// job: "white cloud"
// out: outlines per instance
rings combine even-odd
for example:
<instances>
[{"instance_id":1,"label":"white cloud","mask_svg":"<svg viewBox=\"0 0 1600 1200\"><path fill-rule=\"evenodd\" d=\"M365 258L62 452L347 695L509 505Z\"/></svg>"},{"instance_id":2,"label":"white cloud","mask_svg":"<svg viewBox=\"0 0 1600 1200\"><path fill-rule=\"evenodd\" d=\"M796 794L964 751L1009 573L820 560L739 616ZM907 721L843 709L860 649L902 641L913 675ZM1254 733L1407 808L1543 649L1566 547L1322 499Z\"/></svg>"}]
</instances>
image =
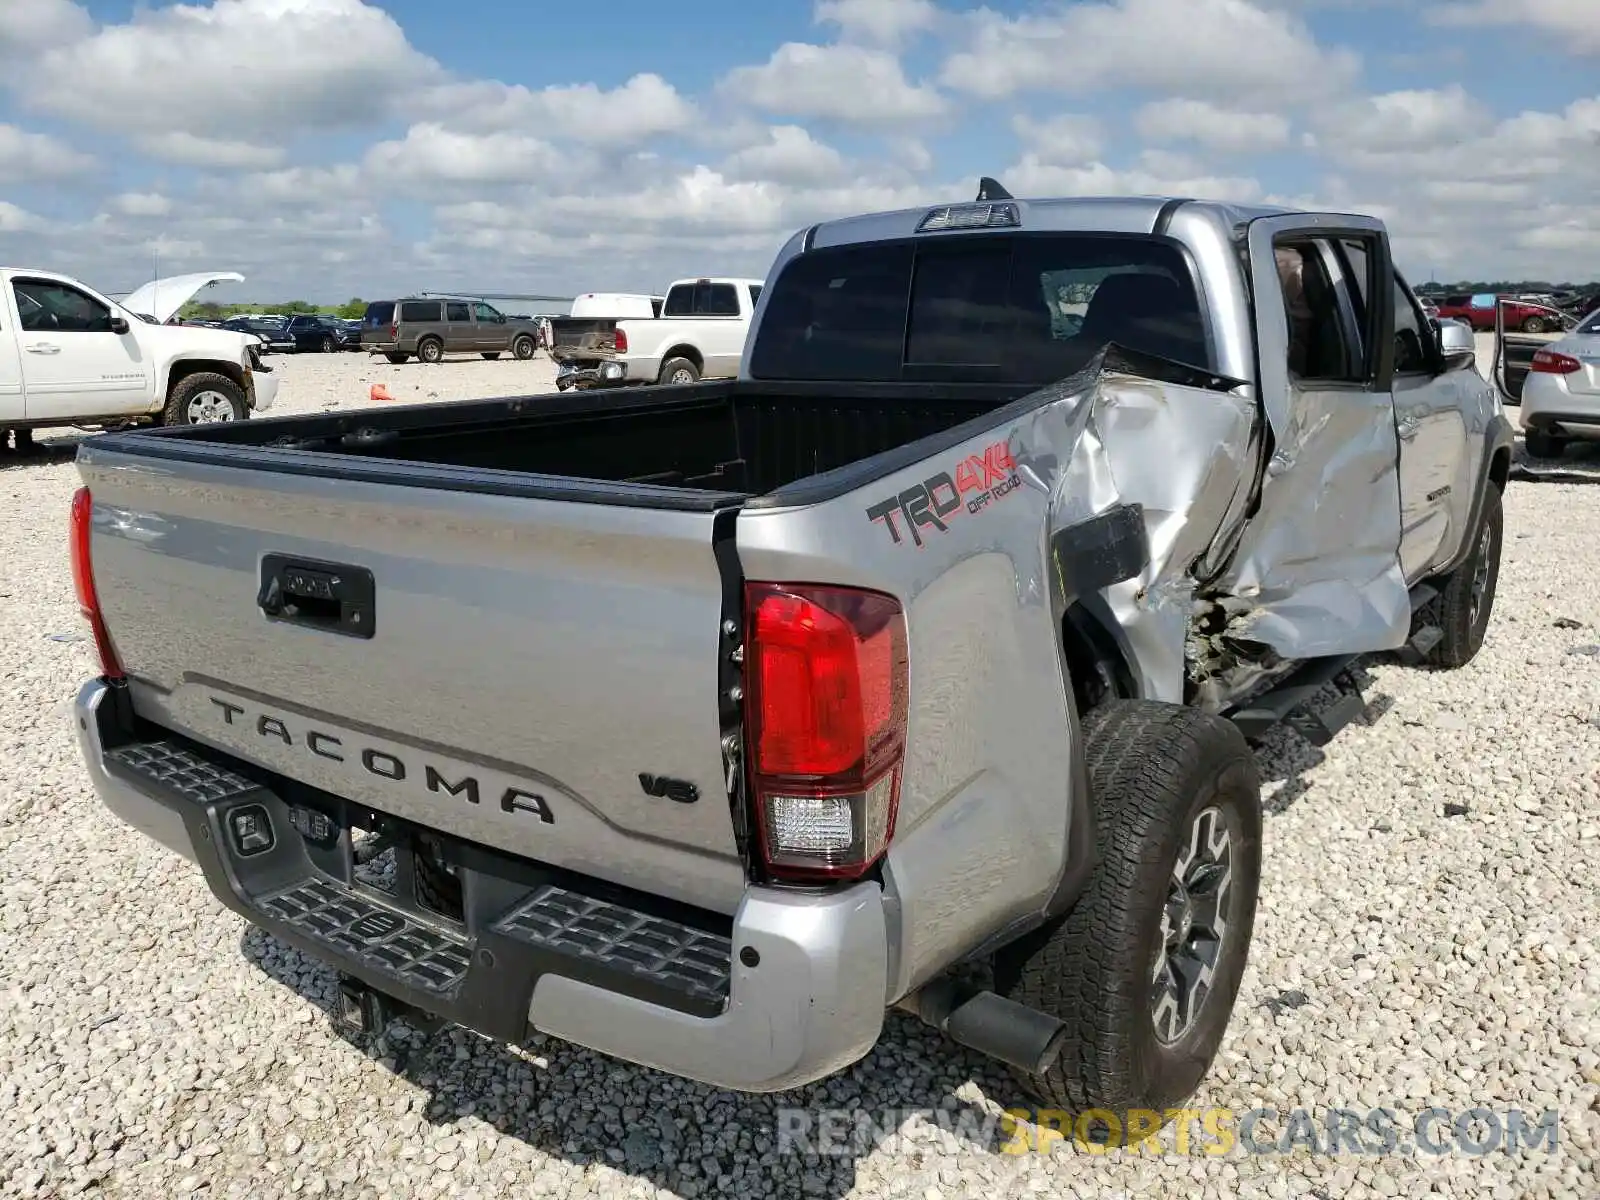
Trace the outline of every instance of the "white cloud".
<instances>
[{"instance_id":1,"label":"white cloud","mask_svg":"<svg viewBox=\"0 0 1600 1200\"><path fill-rule=\"evenodd\" d=\"M1237 111L1199 100L1175 98L1147 104L1135 114L1134 126L1141 135L1152 142L1191 141L1219 154L1242 155L1285 149L1290 143L1291 125L1287 118L1277 113Z\"/></svg>"},{"instance_id":2,"label":"white cloud","mask_svg":"<svg viewBox=\"0 0 1600 1200\"><path fill-rule=\"evenodd\" d=\"M1122 86L1154 89L1162 93L1235 100L1238 104L1269 99L1277 102L1339 94L1359 73L1359 60L1350 51L1322 49L1298 16L1264 9L1245 0L1089 0L1062 8L1010 19L983 8L971 16L969 45L946 60L941 82L980 97L995 99L1026 91L1053 91L1086 95Z\"/></svg>"},{"instance_id":3,"label":"white cloud","mask_svg":"<svg viewBox=\"0 0 1600 1200\"><path fill-rule=\"evenodd\" d=\"M134 145L151 158L176 165L223 169L259 169L276 165L285 159L286 151L280 146L264 145L238 140L203 137L179 130L169 130L156 133L135 135Z\"/></svg>"},{"instance_id":4,"label":"white cloud","mask_svg":"<svg viewBox=\"0 0 1600 1200\"><path fill-rule=\"evenodd\" d=\"M171 213L173 206L172 201L164 195L156 193L130 192L116 195L109 200L109 207L115 212L128 217L164 217Z\"/></svg>"},{"instance_id":5,"label":"white cloud","mask_svg":"<svg viewBox=\"0 0 1600 1200\"><path fill-rule=\"evenodd\" d=\"M0 234L28 233L42 230L47 224L44 219L7 201L0 200Z\"/></svg>"},{"instance_id":6,"label":"white cloud","mask_svg":"<svg viewBox=\"0 0 1600 1200\"><path fill-rule=\"evenodd\" d=\"M1145 153L1136 167L1116 168L1098 161L1076 166L1057 165L1028 152L999 178L1013 194L1036 197L1069 196L1169 195L1243 203L1260 202L1265 191L1253 177L1209 175L1200 165L1173 156Z\"/></svg>"},{"instance_id":7,"label":"white cloud","mask_svg":"<svg viewBox=\"0 0 1600 1200\"><path fill-rule=\"evenodd\" d=\"M847 39L866 41L889 45L898 44L910 35L931 30L939 25L944 14L931 0L819 0L815 9L815 19L820 24L836 24Z\"/></svg>"},{"instance_id":8,"label":"white cloud","mask_svg":"<svg viewBox=\"0 0 1600 1200\"><path fill-rule=\"evenodd\" d=\"M47 48L74 41L88 35L93 30L93 21L85 10L70 0L10 0L0 6L0 59L36 53Z\"/></svg>"},{"instance_id":9,"label":"white cloud","mask_svg":"<svg viewBox=\"0 0 1600 1200\"><path fill-rule=\"evenodd\" d=\"M730 99L767 111L799 117L819 118L857 125L890 125L927 119L946 112L946 102L934 88L908 81L896 56L887 52L849 44L824 46L793 42L782 45L764 65L734 68L723 80L719 90Z\"/></svg>"},{"instance_id":10,"label":"white cloud","mask_svg":"<svg viewBox=\"0 0 1600 1200\"><path fill-rule=\"evenodd\" d=\"M1022 115L1013 117L1012 127L1024 147L1042 161L1062 165L1072 165L1094 159L1101 152L1103 141L1101 125L1098 119L1080 114L1062 114L1042 121L1037 121Z\"/></svg>"},{"instance_id":11,"label":"white cloud","mask_svg":"<svg viewBox=\"0 0 1600 1200\"><path fill-rule=\"evenodd\" d=\"M604 90L591 83L553 86L538 90L489 81L444 84L422 95L415 107L422 113L457 128L478 132L518 130L534 136L608 145L630 145L683 130L696 120L696 109L668 82L654 73L640 73L615 89Z\"/></svg>"},{"instance_id":12,"label":"white cloud","mask_svg":"<svg viewBox=\"0 0 1600 1200\"><path fill-rule=\"evenodd\" d=\"M94 167L94 159L75 150L57 138L20 129L12 125L0 123L0 181L11 183L62 179L84 174Z\"/></svg>"},{"instance_id":13,"label":"white cloud","mask_svg":"<svg viewBox=\"0 0 1600 1200\"><path fill-rule=\"evenodd\" d=\"M1443 25L1478 26L1511 26L1534 35L1545 52L1561 49L1581 54L1600 54L1600 13L1593 0L1522 0L1509 4L1493 0L1472 0L1472 3L1450 3L1434 6L1426 13L1431 21Z\"/></svg>"},{"instance_id":14,"label":"white cloud","mask_svg":"<svg viewBox=\"0 0 1600 1200\"><path fill-rule=\"evenodd\" d=\"M722 169L730 178L746 180L769 180L781 183L800 184L828 182L839 178L847 171L844 157L832 147L818 141L799 125L771 126L766 140L740 150L729 157Z\"/></svg>"},{"instance_id":15,"label":"white cloud","mask_svg":"<svg viewBox=\"0 0 1600 1200\"><path fill-rule=\"evenodd\" d=\"M412 125L402 140L378 142L367 153L363 167L376 179L415 183L482 184L504 184L531 181L561 169L564 158L548 143L523 134L507 132L476 134L455 132L435 123Z\"/></svg>"},{"instance_id":16,"label":"white cloud","mask_svg":"<svg viewBox=\"0 0 1600 1200\"><path fill-rule=\"evenodd\" d=\"M137 10L127 24L105 26L88 36L48 50L23 71L18 92L28 105L95 126L126 130L129 120L160 121L167 129L230 142L285 138L303 130L359 126L386 116L398 96L442 74L437 64L411 47L398 23L387 12L362 0L216 0L211 5L183 4Z\"/></svg>"}]
</instances>

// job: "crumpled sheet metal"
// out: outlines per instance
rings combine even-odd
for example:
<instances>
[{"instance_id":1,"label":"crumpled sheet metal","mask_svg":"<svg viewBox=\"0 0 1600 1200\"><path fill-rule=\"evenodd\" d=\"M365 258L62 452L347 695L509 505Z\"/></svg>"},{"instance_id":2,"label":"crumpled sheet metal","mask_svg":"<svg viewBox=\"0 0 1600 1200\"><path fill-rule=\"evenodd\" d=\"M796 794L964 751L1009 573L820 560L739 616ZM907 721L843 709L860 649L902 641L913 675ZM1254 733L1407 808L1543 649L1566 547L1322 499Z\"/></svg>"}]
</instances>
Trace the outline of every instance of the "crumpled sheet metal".
<instances>
[{"instance_id":1,"label":"crumpled sheet metal","mask_svg":"<svg viewBox=\"0 0 1600 1200\"><path fill-rule=\"evenodd\" d=\"M1224 636L1264 644L1285 658L1295 659L1397 648L1409 637L1412 613L1409 592L1399 561L1400 503L1396 440L1388 397L1366 393L1297 391L1290 406L1292 421L1268 468L1258 514L1249 523L1213 590L1249 603L1249 610L1230 619Z\"/></svg>"},{"instance_id":2,"label":"crumpled sheet metal","mask_svg":"<svg viewBox=\"0 0 1600 1200\"><path fill-rule=\"evenodd\" d=\"M1068 528L1123 502L1144 508L1150 556L1142 575L1108 589L1107 598L1147 697L1176 702L1184 700L1185 648L1195 604L1197 562L1205 569L1205 595L1225 600L1230 617L1222 637L1265 646L1286 660L1397 647L1409 636L1411 604L1398 559L1400 509L1393 425L1385 397L1338 392L1296 394L1290 408L1296 416L1267 470L1256 514L1245 519L1262 432L1257 403L1245 385L1110 348L1076 375L1050 388L1059 399L1041 405L1013 453L1022 469L1050 493L1050 532Z\"/></svg>"},{"instance_id":3,"label":"crumpled sheet metal","mask_svg":"<svg viewBox=\"0 0 1600 1200\"><path fill-rule=\"evenodd\" d=\"M1027 433L1018 464L1036 469L1053 459L1061 469L1048 473L1052 531L1071 527L1120 503L1137 503L1144 509L1150 560L1142 575L1109 588L1106 596L1120 630L1127 639L1143 692L1154 700L1183 701L1185 642L1195 586L1189 567L1204 553L1250 486L1256 402L1214 379L1207 387L1148 377L1112 353L1061 385L1064 402L1041 407Z\"/></svg>"}]
</instances>

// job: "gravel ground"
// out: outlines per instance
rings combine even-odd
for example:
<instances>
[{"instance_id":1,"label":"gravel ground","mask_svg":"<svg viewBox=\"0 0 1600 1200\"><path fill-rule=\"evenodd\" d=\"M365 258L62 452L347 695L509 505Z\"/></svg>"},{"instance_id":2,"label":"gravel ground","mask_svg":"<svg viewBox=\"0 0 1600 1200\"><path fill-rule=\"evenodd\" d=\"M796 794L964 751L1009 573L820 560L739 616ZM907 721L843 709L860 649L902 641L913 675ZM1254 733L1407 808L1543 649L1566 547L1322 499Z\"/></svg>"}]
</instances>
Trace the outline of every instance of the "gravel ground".
<instances>
[{"instance_id":1,"label":"gravel ground","mask_svg":"<svg viewBox=\"0 0 1600 1200\"><path fill-rule=\"evenodd\" d=\"M1506 501L1507 537L1497 612L1481 657L1455 675L1371 668L1372 721L1349 728L1324 753L1278 738L1261 754L1270 792L1264 882L1252 959L1222 1056L1195 1104L1235 1109L1423 1108L1560 1111L1558 1151L1407 1156L1205 1154L1198 1136L1183 1153L1097 1153L1059 1143L1050 1154L1006 1155L981 1123L1020 1098L1001 1072L898 1017L869 1057L839 1078L779 1099L723 1094L547 1039L516 1051L455 1030L424 1038L396 1025L384 1039L344 1039L328 1023L333 978L321 966L253 931L215 902L193 869L104 815L80 770L68 717L70 697L91 668L74 605L65 548L67 503L75 481L68 437L34 460L0 462L0 911L0 1111L0 1193L9 1195L204 1196L1020 1196L1600 1196L1600 870L1600 490L1575 483L1513 482ZM403 401L548 390L548 361L389 367L347 355L282 359L283 412L363 404L374 381ZM889 1137L840 1158L776 1152L779 1102L818 1109L918 1109Z\"/></svg>"}]
</instances>

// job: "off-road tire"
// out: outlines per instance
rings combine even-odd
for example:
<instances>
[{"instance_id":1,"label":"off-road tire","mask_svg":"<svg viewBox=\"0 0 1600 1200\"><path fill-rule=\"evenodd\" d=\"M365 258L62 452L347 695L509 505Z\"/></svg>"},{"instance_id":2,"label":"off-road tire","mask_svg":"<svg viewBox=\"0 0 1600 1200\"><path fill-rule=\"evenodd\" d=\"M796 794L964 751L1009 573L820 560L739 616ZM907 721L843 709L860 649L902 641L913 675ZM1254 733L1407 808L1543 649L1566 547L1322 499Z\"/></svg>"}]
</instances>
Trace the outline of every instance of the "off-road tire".
<instances>
[{"instance_id":1,"label":"off-road tire","mask_svg":"<svg viewBox=\"0 0 1600 1200\"><path fill-rule=\"evenodd\" d=\"M1492 612L1497 585L1503 539L1503 507L1500 489L1491 483L1487 489L1479 524L1472 532L1472 549L1467 558L1445 577L1432 581L1439 594L1419 609L1413 620L1413 633L1428 626L1437 626L1444 636L1425 657L1423 665L1447 669L1456 669L1469 663L1480 650ZM1487 559L1487 572L1480 574L1480 567ZM1481 591L1474 605L1474 595L1481 587Z\"/></svg>"},{"instance_id":2,"label":"off-road tire","mask_svg":"<svg viewBox=\"0 0 1600 1200\"><path fill-rule=\"evenodd\" d=\"M197 372L183 378L171 388L166 405L154 423L163 426L180 426L192 424L188 416L189 402L200 392L213 391L221 394L231 402L233 410L233 420L245 420L249 414L244 390L227 376L213 372Z\"/></svg>"},{"instance_id":3,"label":"off-road tire","mask_svg":"<svg viewBox=\"0 0 1600 1200\"><path fill-rule=\"evenodd\" d=\"M537 343L531 335L521 335L514 340L512 348L515 359L526 361L533 358L537 349Z\"/></svg>"},{"instance_id":4,"label":"off-road tire","mask_svg":"<svg viewBox=\"0 0 1600 1200\"><path fill-rule=\"evenodd\" d=\"M424 364L435 365L443 361L444 349L443 342L436 338L425 338L418 342L417 351L417 359Z\"/></svg>"},{"instance_id":5,"label":"off-road tire","mask_svg":"<svg viewBox=\"0 0 1600 1200\"><path fill-rule=\"evenodd\" d=\"M1138 700L1114 700L1091 711L1084 720L1083 739L1095 818L1098 860L1084 893L1066 914L997 953L994 966L995 988L1001 994L1064 1021L1069 1030L1057 1061L1042 1076L1018 1072L1021 1085L1042 1105L1076 1114L1103 1109L1125 1120L1128 1109L1166 1110L1192 1096L1214 1059L1228 1023L1248 956L1260 874L1261 817L1259 768L1242 735L1230 721L1185 706ZM1200 813L1219 809L1229 831L1231 880L1220 907L1228 918L1209 989L1186 1033L1167 1045L1157 1036L1152 991L1169 885Z\"/></svg>"},{"instance_id":6,"label":"off-road tire","mask_svg":"<svg viewBox=\"0 0 1600 1200\"><path fill-rule=\"evenodd\" d=\"M394 365L401 365L408 361L410 355L402 353L385 353L384 356L387 361Z\"/></svg>"},{"instance_id":7,"label":"off-road tire","mask_svg":"<svg viewBox=\"0 0 1600 1200\"><path fill-rule=\"evenodd\" d=\"M1528 455L1538 458L1560 458L1564 452L1567 443L1567 439L1547 431L1530 429L1524 432L1524 446Z\"/></svg>"},{"instance_id":8,"label":"off-road tire","mask_svg":"<svg viewBox=\"0 0 1600 1200\"><path fill-rule=\"evenodd\" d=\"M687 372L690 378L676 382L681 385L696 382L700 379L700 371L691 360L681 357L673 357L664 362L659 372L658 383L663 386L674 386L674 375Z\"/></svg>"},{"instance_id":9,"label":"off-road tire","mask_svg":"<svg viewBox=\"0 0 1600 1200\"><path fill-rule=\"evenodd\" d=\"M484 360L491 361L497 360L500 356L500 352L482 352L481 356Z\"/></svg>"}]
</instances>

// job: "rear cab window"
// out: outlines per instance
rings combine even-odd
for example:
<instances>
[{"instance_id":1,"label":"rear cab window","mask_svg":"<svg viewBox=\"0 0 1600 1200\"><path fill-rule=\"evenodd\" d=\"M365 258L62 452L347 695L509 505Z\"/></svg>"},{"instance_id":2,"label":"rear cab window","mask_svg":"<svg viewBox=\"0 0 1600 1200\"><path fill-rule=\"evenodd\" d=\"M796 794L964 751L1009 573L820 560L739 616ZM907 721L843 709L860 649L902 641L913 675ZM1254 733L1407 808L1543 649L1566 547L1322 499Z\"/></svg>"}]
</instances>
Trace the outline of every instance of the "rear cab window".
<instances>
[{"instance_id":1,"label":"rear cab window","mask_svg":"<svg viewBox=\"0 0 1600 1200\"><path fill-rule=\"evenodd\" d=\"M774 285L750 358L753 377L819 380L967 380L1042 385L1076 373L1108 342L1209 370L1213 358L1202 309L1187 258L1174 243L1157 237L1092 234L1037 234L870 243L813 251L788 262Z\"/></svg>"},{"instance_id":2,"label":"rear cab window","mask_svg":"<svg viewBox=\"0 0 1600 1200\"><path fill-rule=\"evenodd\" d=\"M738 317L740 312L737 291L734 285L701 280L694 283L677 285L670 289L662 309L662 317Z\"/></svg>"}]
</instances>

